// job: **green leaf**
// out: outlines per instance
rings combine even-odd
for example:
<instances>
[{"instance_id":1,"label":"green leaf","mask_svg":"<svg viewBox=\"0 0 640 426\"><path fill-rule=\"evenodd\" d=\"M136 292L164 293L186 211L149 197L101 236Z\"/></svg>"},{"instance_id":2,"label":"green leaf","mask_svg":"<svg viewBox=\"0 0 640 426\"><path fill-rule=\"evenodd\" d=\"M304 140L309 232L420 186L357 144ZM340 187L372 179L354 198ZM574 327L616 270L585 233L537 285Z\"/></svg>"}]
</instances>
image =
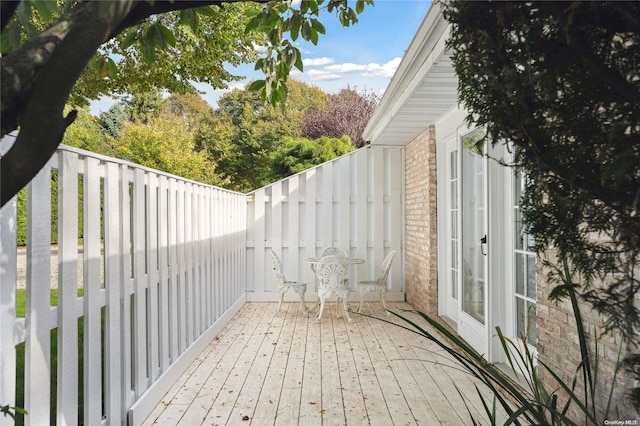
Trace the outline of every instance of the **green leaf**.
<instances>
[{"instance_id":1,"label":"green leaf","mask_svg":"<svg viewBox=\"0 0 640 426\"><path fill-rule=\"evenodd\" d=\"M312 28L321 34L325 34L326 32L324 25L318 20L316 19L312 19L311 22Z\"/></svg>"},{"instance_id":2,"label":"green leaf","mask_svg":"<svg viewBox=\"0 0 640 426\"><path fill-rule=\"evenodd\" d=\"M294 65L299 71L303 72L303 63L302 58L298 50L294 64ZM297 52L297 49L296 50Z\"/></svg>"},{"instance_id":3,"label":"green leaf","mask_svg":"<svg viewBox=\"0 0 640 426\"><path fill-rule=\"evenodd\" d=\"M16 12L17 12L17 17L18 21L24 25L28 22L31 17L32 12L31 5L31 1L22 0L18 5Z\"/></svg>"},{"instance_id":4,"label":"green leaf","mask_svg":"<svg viewBox=\"0 0 640 426\"><path fill-rule=\"evenodd\" d=\"M261 27L264 23L264 16L263 14L259 14L253 18L246 24L244 33L245 35L254 30L256 30Z\"/></svg>"},{"instance_id":5,"label":"green leaf","mask_svg":"<svg viewBox=\"0 0 640 426\"><path fill-rule=\"evenodd\" d=\"M32 0L32 4L33 4L37 12L45 22L50 22L54 14L58 9L57 2L48 0Z\"/></svg>"},{"instance_id":6,"label":"green leaf","mask_svg":"<svg viewBox=\"0 0 640 426\"><path fill-rule=\"evenodd\" d=\"M176 43L175 37L172 31L168 28L160 24L156 24L158 25L158 30L157 34L158 34L161 48L165 48L167 45L175 47Z\"/></svg>"},{"instance_id":7,"label":"green leaf","mask_svg":"<svg viewBox=\"0 0 640 426\"><path fill-rule=\"evenodd\" d=\"M188 26L195 32L198 26L198 15L194 9L185 9L180 12L180 25Z\"/></svg>"},{"instance_id":8,"label":"green leaf","mask_svg":"<svg viewBox=\"0 0 640 426\"><path fill-rule=\"evenodd\" d=\"M16 22L15 22L5 29L0 36L0 50L3 54L12 50L16 49L20 46L21 40L21 30L20 25Z\"/></svg>"},{"instance_id":9,"label":"green leaf","mask_svg":"<svg viewBox=\"0 0 640 426\"><path fill-rule=\"evenodd\" d=\"M116 64L113 60L113 59L109 57L107 58L107 62L108 76L111 78L116 78L118 73L118 69Z\"/></svg>"},{"instance_id":10,"label":"green leaf","mask_svg":"<svg viewBox=\"0 0 640 426\"><path fill-rule=\"evenodd\" d=\"M193 10L197 13L204 16L208 16L211 17L216 15L216 13L213 7L211 6L201 6L203 7L194 8Z\"/></svg>"},{"instance_id":11,"label":"green leaf","mask_svg":"<svg viewBox=\"0 0 640 426\"><path fill-rule=\"evenodd\" d=\"M256 92L264 89L266 85L266 81L264 80L255 80L249 85L248 90L250 91L254 91Z\"/></svg>"},{"instance_id":12,"label":"green leaf","mask_svg":"<svg viewBox=\"0 0 640 426\"><path fill-rule=\"evenodd\" d=\"M123 40L120 42L120 46L122 49L126 49L133 45L133 44L137 39L138 34L136 30L130 29Z\"/></svg>"},{"instance_id":13,"label":"green leaf","mask_svg":"<svg viewBox=\"0 0 640 426\"><path fill-rule=\"evenodd\" d=\"M288 29L289 27L290 36L293 41L296 41L299 35L301 24L302 16L298 13L294 13L291 17L288 22L289 22Z\"/></svg>"},{"instance_id":14,"label":"green leaf","mask_svg":"<svg viewBox=\"0 0 640 426\"><path fill-rule=\"evenodd\" d=\"M103 57L100 63L99 70L99 74L101 78L106 78L108 75L108 67L106 58Z\"/></svg>"},{"instance_id":15,"label":"green leaf","mask_svg":"<svg viewBox=\"0 0 640 426\"><path fill-rule=\"evenodd\" d=\"M308 41L311 39L311 35L312 29L308 21L304 21L301 28L301 34L303 38L303 39Z\"/></svg>"},{"instance_id":16,"label":"green leaf","mask_svg":"<svg viewBox=\"0 0 640 426\"><path fill-rule=\"evenodd\" d=\"M364 10L365 5L364 0L357 0L356 3L356 12L359 14L361 14Z\"/></svg>"}]
</instances>

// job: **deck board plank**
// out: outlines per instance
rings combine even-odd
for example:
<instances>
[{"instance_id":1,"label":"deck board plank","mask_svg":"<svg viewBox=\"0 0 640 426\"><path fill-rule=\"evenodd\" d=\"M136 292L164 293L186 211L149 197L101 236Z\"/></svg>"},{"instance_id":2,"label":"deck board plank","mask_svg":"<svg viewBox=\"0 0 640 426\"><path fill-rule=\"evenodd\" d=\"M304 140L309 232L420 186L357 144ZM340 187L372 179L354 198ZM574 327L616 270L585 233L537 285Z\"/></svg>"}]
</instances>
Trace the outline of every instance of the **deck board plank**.
<instances>
[{"instance_id":1,"label":"deck board plank","mask_svg":"<svg viewBox=\"0 0 640 426\"><path fill-rule=\"evenodd\" d=\"M266 425L393 425L470 424L470 414L455 387L464 393L473 416L484 421L483 410L472 379L457 368L446 352L425 338L374 318L353 313L354 322L335 317L335 302L328 303L321 323L316 323L314 311L307 318L300 313L296 302L284 303L281 312L276 313L277 303L247 303L193 363L167 393L143 424L182 425L233 425L237 424ZM388 318L378 302L365 302L364 313L402 324L401 320L393 316ZM400 302L388 303L391 309L411 309L410 305ZM414 316L413 320L429 328L422 319ZM491 394L480 386L481 391L491 400Z\"/></svg>"}]
</instances>

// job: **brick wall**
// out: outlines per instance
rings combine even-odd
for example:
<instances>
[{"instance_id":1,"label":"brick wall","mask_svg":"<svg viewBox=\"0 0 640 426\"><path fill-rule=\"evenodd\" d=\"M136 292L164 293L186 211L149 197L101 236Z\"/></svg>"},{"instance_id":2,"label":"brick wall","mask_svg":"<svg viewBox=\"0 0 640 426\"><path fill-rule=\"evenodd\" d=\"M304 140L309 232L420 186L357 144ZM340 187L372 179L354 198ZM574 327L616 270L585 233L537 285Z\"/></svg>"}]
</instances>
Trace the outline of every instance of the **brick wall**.
<instances>
[{"instance_id":1,"label":"brick wall","mask_svg":"<svg viewBox=\"0 0 640 426\"><path fill-rule=\"evenodd\" d=\"M406 287L406 300L416 309L432 315L437 315L437 255L436 152L435 126L431 125L406 146L406 206L405 221L406 245L405 249Z\"/></svg>"},{"instance_id":2,"label":"brick wall","mask_svg":"<svg viewBox=\"0 0 640 426\"><path fill-rule=\"evenodd\" d=\"M538 272L537 312L538 342L538 359L546 364L568 384L572 383L577 368L581 360L581 355L575 319L569 299L557 303L549 301L549 294L555 285L547 280L547 271L539 266ZM604 408L609 398L609 392L616 366L620 347L620 337L614 333L603 335L603 322L601 316L585 303L580 303L580 309L591 355L593 362L596 349L596 336L598 340L597 346L598 372L596 394L597 418L600 423L606 420L640 420L639 414L625 395L632 389L633 381L629 374L623 370L618 371L614 394L609 415L605 419ZM541 376L548 390L558 389L558 384L546 369L540 367ZM573 403L569 413L572 418L579 422L584 421L584 417ZM579 374L576 394L584 401L582 370ZM561 397L564 393L560 392L559 406L567 401ZM626 356L628 348L622 347L622 357Z\"/></svg>"}]
</instances>

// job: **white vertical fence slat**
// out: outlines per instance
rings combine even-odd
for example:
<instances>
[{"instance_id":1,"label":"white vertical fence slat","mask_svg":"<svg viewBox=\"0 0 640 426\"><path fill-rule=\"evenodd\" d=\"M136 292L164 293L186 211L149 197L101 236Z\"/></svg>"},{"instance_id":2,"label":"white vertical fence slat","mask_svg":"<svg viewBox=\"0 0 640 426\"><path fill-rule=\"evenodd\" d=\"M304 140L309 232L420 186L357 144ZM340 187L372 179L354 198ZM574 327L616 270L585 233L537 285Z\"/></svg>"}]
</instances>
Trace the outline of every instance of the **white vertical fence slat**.
<instances>
[{"instance_id":1,"label":"white vertical fence slat","mask_svg":"<svg viewBox=\"0 0 640 426\"><path fill-rule=\"evenodd\" d=\"M257 272L263 270L265 263L265 248L266 230L267 226L265 213L268 200L265 189L261 188L254 192L255 206L255 211L254 245L253 256L254 268L249 268L249 274L248 279L254 281L254 291L257 293L265 292L265 287L269 281L266 281L264 275Z\"/></svg>"},{"instance_id":2,"label":"white vertical fence slat","mask_svg":"<svg viewBox=\"0 0 640 426\"><path fill-rule=\"evenodd\" d=\"M16 384L15 376L16 372L15 328L16 324L16 292L17 270L17 250L16 246L17 230L17 195L7 202L0 210L0 275L3 279L0 279L0 400L5 405L15 406ZM4 426L13 425L14 421L8 416L0 416L0 425Z\"/></svg>"},{"instance_id":3,"label":"white vertical fence slat","mask_svg":"<svg viewBox=\"0 0 640 426\"><path fill-rule=\"evenodd\" d=\"M309 292L315 291L315 278L304 258L317 256L323 248L335 245L344 249L352 256L365 259L365 264L351 266L349 272L350 284L354 299L358 281L376 278L385 255L393 249L399 253L395 262L388 300L404 300L404 275L402 261L404 210L402 206L404 151L402 147L375 147L361 149L248 194L247 227L248 242L247 265L248 281L255 283L254 291L246 293L249 301L276 301L276 284L268 272L260 275L260 271L270 272L270 260L267 255L270 248L282 255L284 269L289 279L307 281ZM287 294L287 300L294 300L295 294Z\"/></svg>"},{"instance_id":4,"label":"white vertical fence slat","mask_svg":"<svg viewBox=\"0 0 640 426\"><path fill-rule=\"evenodd\" d=\"M184 287L185 301L185 328L186 330L185 349L192 343L194 331L193 330L194 303L193 296L193 246L192 237L193 233L192 228L193 219L192 210L193 193L192 191L193 187L191 183L185 183L185 200L184 211L185 225L184 229L185 241L184 243L185 255L184 263L185 267L185 283Z\"/></svg>"},{"instance_id":5,"label":"white vertical fence slat","mask_svg":"<svg viewBox=\"0 0 640 426\"><path fill-rule=\"evenodd\" d=\"M385 177L384 158L385 149L380 149L372 150L373 156L372 160L373 176L373 188L376 188L373 192L372 203L370 207L371 211L379 213L373 215L373 233L370 238L373 254L372 262L374 266L374 272L379 268L375 265L381 265L384 257L385 243L385 220L387 219L382 212L386 212L384 201L384 190L388 181Z\"/></svg>"},{"instance_id":6,"label":"white vertical fence slat","mask_svg":"<svg viewBox=\"0 0 640 426\"><path fill-rule=\"evenodd\" d=\"M148 296L147 325L148 323L148 343L147 348L149 367L149 376L152 383L159 375L160 370L159 363L159 334L160 320L158 314L158 289L159 285L158 254L158 218L159 214L158 201L158 194L159 188L158 175L154 173L147 173L147 186L146 201L148 213L146 214L147 220L146 242L147 252L146 261Z\"/></svg>"},{"instance_id":7,"label":"white vertical fence slat","mask_svg":"<svg viewBox=\"0 0 640 426\"><path fill-rule=\"evenodd\" d=\"M186 287L187 283L186 278L187 273L186 269L185 218L186 213L185 206L186 194L184 181L178 181L177 210L176 214L177 222L178 271L178 276L176 284L177 290L178 312L177 318L178 330L178 354L182 353L186 348L187 332L186 321Z\"/></svg>"},{"instance_id":8,"label":"white vertical fence slat","mask_svg":"<svg viewBox=\"0 0 640 426\"><path fill-rule=\"evenodd\" d=\"M134 382L133 377L134 363L132 347L132 311L131 297L133 293L132 266L133 259L132 219L133 186L131 177L132 171L128 166L122 166L120 170L121 202L120 210L121 232L120 250L121 258L121 279L122 321L121 325L122 335L122 352L121 356L123 372L122 395L122 412L121 416L125 416L127 408L135 401Z\"/></svg>"},{"instance_id":9,"label":"white vertical fence slat","mask_svg":"<svg viewBox=\"0 0 640 426\"><path fill-rule=\"evenodd\" d=\"M305 185L304 209L301 218L305 223L304 238L304 246L305 258L316 257L317 213L316 193L317 183L317 168L313 168L302 174ZM307 290L311 292L315 292L315 275L307 265L302 265L299 270L304 271L303 280L308 283ZM295 280L294 276L288 279Z\"/></svg>"},{"instance_id":10,"label":"white vertical fence slat","mask_svg":"<svg viewBox=\"0 0 640 426\"><path fill-rule=\"evenodd\" d=\"M26 304L25 379L25 408L29 414L25 419L26 425L38 425L49 424L51 393L50 373L51 369L51 354L50 331L56 320L51 313L50 302L50 279L51 231L51 166L47 165L35 176L28 186L27 195L27 241Z\"/></svg>"},{"instance_id":11,"label":"white vertical fence slat","mask_svg":"<svg viewBox=\"0 0 640 426\"><path fill-rule=\"evenodd\" d=\"M287 230L287 243L288 253L287 260L288 266L287 273L296 277L300 276L300 247L301 238L299 225L300 219L300 210L299 175L295 175L288 180L288 193L287 198L288 200L286 221L283 225L283 230Z\"/></svg>"},{"instance_id":12,"label":"white vertical fence slat","mask_svg":"<svg viewBox=\"0 0 640 426\"><path fill-rule=\"evenodd\" d=\"M169 314L169 284L170 279L169 270L169 234L170 232L168 210L169 206L168 201L168 181L166 176L160 176L159 181L159 186L158 203L159 207L158 218L158 251L159 263L158 267L159 279L159 292L158 296L159 300L159 342L160 349L159 358L159 364L160 372L164 372L170 363Z\"/></svg>"},{"instance_id":13,"label":"white vertical fence slat","mask_svg":"<svg viewBox=\"0 0 640 426\"><path fill-rule=\"evenodd\" d=\"M179 355L179 325L178 314L179 310L178 295L179 270L178 263L178 237L177 220L178 204L177 181L171 177L169 180L168 205L169 207L168 212L169 232L168 236L169 252L169 281L168 285L169 323L169 337L170 355L171 361L175 361Z\"/></svg>"},{"instance_id":14,"label":"white vertical fence slat","mask_svg":"<svg viewBox=\"0 0 640 426\"><path fill-rule=\"evenodd\" d=\"M133 340L134 368L134 386L136 397L140 397L147 388L147 320L146 311L147 299L146 295L147 289L146 258L146 241L145 236L147 217L145 190L145 172L141 169L136 169L134 174L133 189L133 258L134 262L133 273L134 282L133 315Z\"/></svg>"},{"instance_id":15,"label":"white vertical fence slat","mask_svg":"<svg viewBox=\"0 0 640 426\"><path fill-rule=\"evenodd\" d=\"M101 206L100 164L98 159L86 157L84 167L84 189L83 194L84 216L84 248L84 265L83 269L84 277L84 408L84 424L98 424L102 418L102 397L101 318Z\"/></svg>"},{"instance_id":16,"label":"white vertical fence slat","mask_svg":"<svg viewBox=\"0 0 640 426\"><path fill-rule=\"evenodd\" d=\"M105 285L106 293L104 359L105 383L105 416L111 424L117 423L122 415L122 399L121 399L123 360L122 352L121 313L120 305L121 295L121 272L123 257L121 253L121 221L120 196L124 197L128 193L121 193L120 176L120 167L114 163L107 163L104 190L104 225L105 233L104 237L105 255Z\"/></svg>"},{"instance_id":17,"label":"white vertical fence slat","mask_svg":"<svg viewBox=\"0 0 640 426\"><path fill-rule=\"evenodd\" d=\"M57 348L65 348L57 354L57 369L68 373L60 375L57 383L57 424L74 423L78 417L78 381L84 379L78 376L78 319L76 314L78 278L78 154L64 151L58 154L58 221L64 225L58 227L58 315ZM85 197L87 192L85 187Z\"/></svg>"}]
</instances>

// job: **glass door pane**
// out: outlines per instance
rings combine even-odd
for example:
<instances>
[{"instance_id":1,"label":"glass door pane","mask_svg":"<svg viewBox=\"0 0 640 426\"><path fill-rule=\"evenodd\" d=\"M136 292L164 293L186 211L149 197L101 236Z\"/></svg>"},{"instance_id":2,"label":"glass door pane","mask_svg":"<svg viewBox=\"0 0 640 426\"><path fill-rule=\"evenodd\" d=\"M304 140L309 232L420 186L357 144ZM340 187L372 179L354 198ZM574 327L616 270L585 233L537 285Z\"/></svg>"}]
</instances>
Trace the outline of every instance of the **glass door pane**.
<instances>
[{"instance_id":1,"label":"glass door pane","mask_svg":"<svg viewBox=\"0 0 640 426\"><path fill-rule=\"evenodd\" d=\"M483 143L479 143L485 134L479 129L462 138L462 195L461 199L462 207L462 281L462 310L481 323L485 323L485 265L486 241L485 217L486 213L484 192L486 171Z\"/></svg>"}]
</instances>

